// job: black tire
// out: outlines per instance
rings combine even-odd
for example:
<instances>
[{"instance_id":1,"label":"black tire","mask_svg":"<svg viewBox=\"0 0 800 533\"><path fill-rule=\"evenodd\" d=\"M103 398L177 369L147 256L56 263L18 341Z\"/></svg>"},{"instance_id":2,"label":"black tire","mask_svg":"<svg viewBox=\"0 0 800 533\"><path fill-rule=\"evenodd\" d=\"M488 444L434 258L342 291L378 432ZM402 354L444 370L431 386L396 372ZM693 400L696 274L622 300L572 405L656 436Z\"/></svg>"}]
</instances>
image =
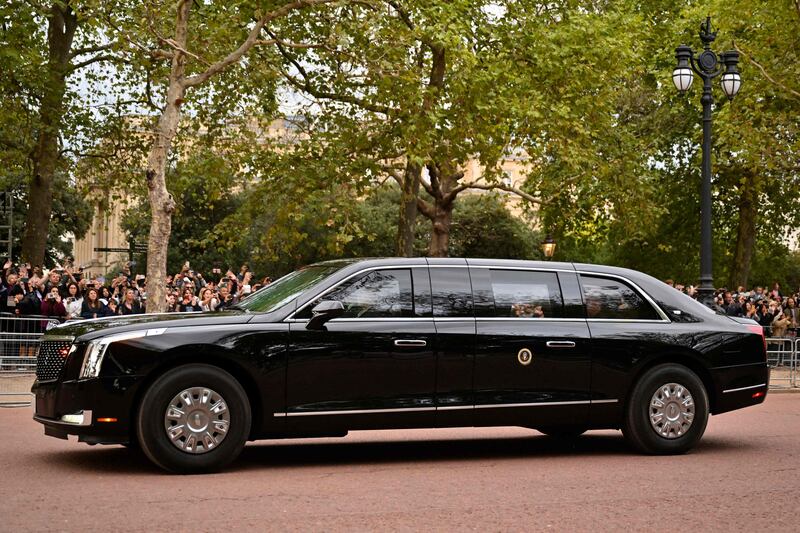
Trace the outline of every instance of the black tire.
<instances>
[{"instance_id":1,"label":"black tire","mask_svg":"<svg viewBox=\"0 0 800 533\"><path fill-rule=\"evenodd\" d=\"M248 439L251 423L251 410L247 395L237 380L219 367L203 364L189 364L172 369L156 380L146 391L139 406L136 424L138 440L144 454L156 465L171 472L185 474L205 473L220 470L238 457ZM165 428L165 414L172 399L181 392L194 387L205 387L218 393L226 403L229 420L228 430L217 446L196 454L181 450L172 443Z\"/></svg>"},{"instance_id":2,"label":"black tire","mask_svg":"<svg viewBox=\"0 0 800 533\"><path fill-rule=\"evenodd\" d=\"M642 453L660 455L682 454L691 449L700 439L704 433L709 415L709 403L707 393L703 384L696 374L686 367L678 364L662 364L647 371L634 386L627 403L623 428L623 433L632 446ZM651 401L656 393L669 384L679 384L691 395L693 407L693 416L688 428L676 423L677 428L662 424L659 429L669 436L663 436L651 421ZM659 423L657 418L655 424Z\"/></svg>"},{"instance_id":3,"label":"black tire","mask_svg":"<svg viewBox=\"0 0 800 533\"><path fill-rule=\"evenodd\" d=\"M578 438L586 431L586 427L570 426L549 426L547 427L543 427L537 428L537 431L552 438L562 440L573 440Z\"/></svg>"}]
</instances>

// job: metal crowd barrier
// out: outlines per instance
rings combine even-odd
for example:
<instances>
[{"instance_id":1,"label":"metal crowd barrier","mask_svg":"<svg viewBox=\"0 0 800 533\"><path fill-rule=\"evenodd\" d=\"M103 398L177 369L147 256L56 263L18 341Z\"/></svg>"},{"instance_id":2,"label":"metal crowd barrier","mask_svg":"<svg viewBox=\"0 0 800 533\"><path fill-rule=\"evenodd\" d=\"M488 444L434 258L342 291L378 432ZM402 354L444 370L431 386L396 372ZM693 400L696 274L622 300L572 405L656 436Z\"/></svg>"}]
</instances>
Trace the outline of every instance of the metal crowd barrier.
<instances>
[{"instance_id":1,"label":"metal crowd barrier","mask_svg":"<svg viewBox=\"0 0 800 533\"><path fill-rule=\"evenodd\" d=\"M766 338L767 346L767 363L771 370L770 375L770 388L778 389L798 387L798 353L800 349L800 338L786 337L775 338Z\"/></svg>"},{"instance_id":2,"label":"metal crowd barrier","mask_svg":"<svg viewBox=\"0 0 800 533\"><path fill-rule=\"evenodd\" d=\"M48 328L58 324L60 320L52 317L38 316L29 316L19 317L8 314L0 314L0 404L29 404L31 400L30 388L35 379L36 363L40 338Z\"/></svg>"}]
</instances>

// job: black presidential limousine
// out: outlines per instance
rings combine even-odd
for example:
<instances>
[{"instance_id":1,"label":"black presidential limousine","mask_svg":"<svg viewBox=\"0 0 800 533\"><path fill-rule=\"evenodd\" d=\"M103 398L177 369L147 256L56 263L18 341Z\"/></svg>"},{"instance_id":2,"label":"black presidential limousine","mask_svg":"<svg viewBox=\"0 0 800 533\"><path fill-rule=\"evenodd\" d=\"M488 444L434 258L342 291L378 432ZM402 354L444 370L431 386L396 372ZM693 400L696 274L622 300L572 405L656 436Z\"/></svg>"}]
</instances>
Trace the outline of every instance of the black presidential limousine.
<instances>
[{"instance_id":1,"label":"black presidential limousine","mask_svg":"<svg viewBox=\"0 0 800 533\"><path fill-rule=\"evenodd\" d=\"M752 322L720 315L650 276L632 270L585 264L476 259L391 258L331 261L302 268L265 287L229 311L213 314L180 314L127 316L64 324L47 332L41 344L35 385L35 420L43 424L47 435L64 438L71 434L88 443L138 445L153 462L174 473L217 470L236 458L248 440L294 437L338 436L356 429L516 425L533 428L550 436L571 437L590 429L619 428L638 451L656 454L685 453L703 436L708 416L764 402L768 386L765 341L760 327Z\"/></svg>"}]
</instances>

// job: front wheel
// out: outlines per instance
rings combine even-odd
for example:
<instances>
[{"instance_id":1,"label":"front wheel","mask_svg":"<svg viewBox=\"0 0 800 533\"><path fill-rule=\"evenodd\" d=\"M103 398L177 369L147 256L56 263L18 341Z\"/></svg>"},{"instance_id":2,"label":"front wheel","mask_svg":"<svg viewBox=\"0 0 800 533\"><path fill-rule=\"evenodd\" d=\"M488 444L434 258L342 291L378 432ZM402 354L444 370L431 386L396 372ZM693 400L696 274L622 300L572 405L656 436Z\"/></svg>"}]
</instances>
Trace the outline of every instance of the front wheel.
<instances>
[{"instance_id":1,"label":"front wheel","mask_svg":"<svg viewBox=\"0 0 800 533\"><path fill-rule=\"evenodd\" d=\"M689 368L676 364L663 364L648 370L635 385L628 402L622 432L635 448L644 453L662 455L685 453L697 443L705 431L709 414L709 403L706 391L701 380Z\"/></svg>"},{"instance_id":2,"label":"front wheel","mask_svg":"<svg viewBox=\"0 0 800 533\"><path fill-rule=\"evenodd\" d=\"M250 406L246 393L236 379L220 368L203 364L192 364L178 367L169 371L155 381L145 393L138 410L137 423L137 435L142 450L149 459L162 468L175 473L201 473L219 470L235 459L244 447L250 432L251 418Z\"/></svg>"}]
</instances>

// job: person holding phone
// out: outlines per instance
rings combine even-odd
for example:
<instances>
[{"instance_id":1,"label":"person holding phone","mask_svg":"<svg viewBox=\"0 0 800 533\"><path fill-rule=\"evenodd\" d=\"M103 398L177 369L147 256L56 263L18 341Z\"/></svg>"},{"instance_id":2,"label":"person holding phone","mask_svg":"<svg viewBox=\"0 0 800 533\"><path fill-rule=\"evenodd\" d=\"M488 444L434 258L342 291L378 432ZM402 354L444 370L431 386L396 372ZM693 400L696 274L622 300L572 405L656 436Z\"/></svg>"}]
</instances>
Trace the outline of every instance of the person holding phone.
<instances>
[{"instance_id":1,"label":"person holding phone","mask_svg":"<svg viewBox=\"0 0 800 533\"><path fill-rule=\"evenodd\" d=\"M49 317L65 318L67 315L67 311L62 301L58 286L52 286L41 303L40 314Z\"/></svg>"}]
</instances>

